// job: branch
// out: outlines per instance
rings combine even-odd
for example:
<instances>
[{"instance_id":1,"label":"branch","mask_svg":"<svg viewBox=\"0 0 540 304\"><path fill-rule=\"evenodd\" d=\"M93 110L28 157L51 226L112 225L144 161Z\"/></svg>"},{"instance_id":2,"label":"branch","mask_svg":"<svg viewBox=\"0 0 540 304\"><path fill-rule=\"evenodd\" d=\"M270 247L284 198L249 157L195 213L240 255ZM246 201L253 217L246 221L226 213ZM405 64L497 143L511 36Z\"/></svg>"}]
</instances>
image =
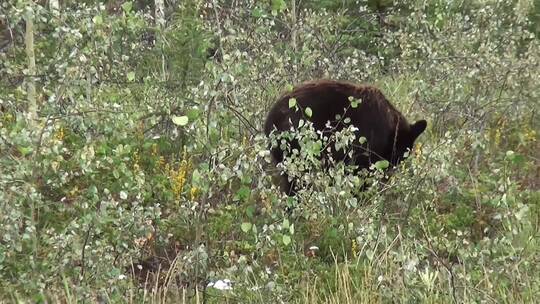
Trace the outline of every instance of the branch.
<instances>
[{"instance_id":1,"label":"branch","mask_svg":"<svg viewBox=\"0 0 540 304\"><path fill-rule=\"evenodd\" d=\"M86 233L84 243L82 248L81 257L81 276L80 280L82 281L84 279L85 267L85 249L88 243L89 237L90 237L90 233L94 226L94 222L92 220L92 222Z\"/></svg>"}]
</instances>

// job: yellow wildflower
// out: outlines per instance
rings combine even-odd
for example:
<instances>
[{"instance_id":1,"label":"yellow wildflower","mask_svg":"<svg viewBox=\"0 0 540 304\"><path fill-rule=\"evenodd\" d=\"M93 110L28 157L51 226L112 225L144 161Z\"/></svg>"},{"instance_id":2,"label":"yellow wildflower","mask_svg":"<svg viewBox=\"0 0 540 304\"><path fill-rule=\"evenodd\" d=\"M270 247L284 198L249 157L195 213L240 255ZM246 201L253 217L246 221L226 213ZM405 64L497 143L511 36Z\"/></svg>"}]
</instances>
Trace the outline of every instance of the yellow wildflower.
<instances>
[{"instance_id":1,"label":"yellow wildflower","mask_svg":"<svg viewBox=\"0 0 540 304\"><path fill-rule=\"evenodd\" d=\"M187 176L188 171L190 171L191 165L191 161L187 157L187 152L184 149L183 158L177 170L170 169L169 173L172 183L172 189L175 196L179 197L183 191L184 186L186 182Z\"/></svg>"},{"instance_id":2,"label":"yellow wildflower","mask_svg":"<svg viewBox=\"0 0 540 304\"><path fill-rule=\"evenodd\" d=\"M199 190L197 187L193 186L190 191L190 194L191 200L195 200L197 197L200 191Z\"/></svg>"},{"instance_id":3,"label":"yellow wildflower","mask_svg":"<svg viewBox=\"0 0 540 304\"><path fill-rule=\"evenodd\" d=\"M53 136L54 138L55 139L62 142L65 137L65 131L63 126L62 126L58 129L57 129Z\"/></svg>"},{"instance_id":4,"label":"yellow wildflower","mask_svg":"<svg viewBox=\"0 0 540 304\"><path fill-rule=\"evenodd\" d=\"M353 255L353 257L357 258L358 256L359 251L358 250L358 245L356 239L353 239L352 242L351 246L351 250Z\"/></svg>"},{"instance_id":5,"label":"yellow wildflower","mask_svg":"<svg viewBox=\"0 0 540 304\"><path fill-rule=\"evenodd\" d=\"M422 143L418 143L415 147L414 152L417 159L420 159L422 156Z\"/></svg>"}]
</instances>

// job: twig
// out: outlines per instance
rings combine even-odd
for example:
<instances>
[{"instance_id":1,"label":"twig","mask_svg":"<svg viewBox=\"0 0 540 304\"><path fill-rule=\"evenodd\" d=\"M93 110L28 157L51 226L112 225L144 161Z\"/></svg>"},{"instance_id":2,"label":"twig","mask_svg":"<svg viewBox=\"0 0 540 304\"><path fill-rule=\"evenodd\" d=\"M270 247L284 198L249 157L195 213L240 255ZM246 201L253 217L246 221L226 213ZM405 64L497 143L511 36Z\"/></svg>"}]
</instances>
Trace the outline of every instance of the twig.
<instances>
[{"instance_id":1,"label":"twig","mask_svg":"<svg viewBox=\"0 0 540 304\"><path fill-rule=\"evenodd\" d=\"M251 135L257 135L255 134L262 132L256 128L246 117L232 106L226 103L225 102L225 107L233 112L239 119L250 131ZM227 99L229 102L233 102L230 96L229 95Z\"/></svg>"},{"instance_id":2,"label":"twig","mask_svg":"<svg viewBox=\"0 0 540 304\"><path fill-rule=\"evenodd\" d=\"M208 106L206 121L206 137L208 141L209 139L209 125L210 117L212 109L215 99L217 95L213 95L211 99ZM215 87L214 90L217 90L221 84L222 82L221 78L220 78Z\"/></svg>"},{"instance_id":3,"label":"twig","mask_svg":"<svg viewBox=\"0 0 540 304\"><path fill-rule=\"evenodd\" d=\"M427 232L423 224L424 223L421 223L421 227L422 233L427 243L427 249L448 272L450 276L450 281L451 293L453 300L454 303L458 303L456 294L455 277L452 270L451 266L450 266L441 258L439 256L434 250Z\"/></svg>"},{"instance_id":4,"label":"twig","mask_svg":"<svg viewBox=\"0 0 540 304\"><path fill-rule=\"evenodd\" d=\"M84 242L81 253L81 276L80 278L81 282L83 281L85 272L85 249L88 243L89 237L90 237L90 233L94 226L94 222L92 221L86 233Z\"/></svg>"},{"instance_id":5,"label":"twig","mask_svg":"<svg viewBox=\"0 0 540 304\"><path fill-rule=\"evenodd\" d=\"M412 204L409 202L412 192L417 190L419 188L420 184L424 182L427 178L428 176L428 172L426 169L423 174L418 180L413 188L411 188L406 196L406 200L405 202L408 206L407 205L407 210L404 217L402 219L402 224L405 224L405 222L408 218L411 210L412 210ZM429 161L431 154L434 151L438 149L446 144L447 143L443 140L440 144L435 147L428 153L426 153L426 158L425 162L427 163Z\"/></svg>"}]
</instances>

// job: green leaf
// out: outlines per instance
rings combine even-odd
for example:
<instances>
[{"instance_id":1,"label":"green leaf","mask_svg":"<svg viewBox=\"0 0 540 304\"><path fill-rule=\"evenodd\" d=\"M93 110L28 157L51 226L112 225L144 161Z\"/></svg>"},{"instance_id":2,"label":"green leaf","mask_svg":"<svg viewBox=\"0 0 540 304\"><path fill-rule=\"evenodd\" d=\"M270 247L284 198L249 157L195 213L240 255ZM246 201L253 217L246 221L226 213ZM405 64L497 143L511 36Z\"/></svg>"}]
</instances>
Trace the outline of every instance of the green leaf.
<instances>
[{"instance_id":1,"label":"green leaf","mask_svg":"<svg viewBox=\"0 0 540 304\"><path fill-rule=\"evenodd\" d=\"M515 164L520 164L524 162L525 160L525 159L522 155L518 154L511 150L510 150L506 152L506 158Z\"/></svg>"},{"instance_id":2,"label":"green leaf","mask_svg":"<svg viewBox=\"0 0 540 304\"><path fill-rule=\"evenodd\" d=\"M89 187L87 191L88 191L88 195L89 194L92 196L97 196L98 192L97 186L93 185Z\"/></svg>"},{"instance_id":3,"label":"green leaf","mask_svg":"<svg viewBox=\"0 0 540 304\"><path fill-rule=\"evenodd\" d=\"M248 233L251 229L252 228L252 224L248 222L245 222L241 224L241 229L244 233Z\"/></svg>"},{"instance_id":4,"label":"green leaf","mask_svg":"<svg viewBox=\"0 0 540 304\"><path fill-rule=\"evenodd\" d=\"M98 16L94 16L92 19L92 21L95 23L93 24L100 25L103 23L103 19L101 15L96 15Z\"/></svg>"},{"instance_id":5,"label":"green leaf","mask_svg":"<svg viewBox=\"0 0 540 304\"><path fill-rule=\"evenodd\" d=\"M293 85L289 84L288 85L287 83L286 88L285 90L288 92L290 92L294 89Z\"/></svg>"},{"instance_id":6,"label":"green leaf","mask_svg":"<svg viewBox=\"0 0 540 304\"><path fill-rule=\"evenodd\" d=\"M263 9L257 8L256 8L252 10L252 16L256 18L259 18L263 16L264 14L262 10Z\"/></svg>"},{"instance_id":7,"label":"green leaf","mask_svg":"<svg viewBox=\"0 0 540 304\"><path fill-rule=\"evenodd\" d=\"M172 120L174 124L181 126L186 126L189 121L188 116L172 116Z\"/></svg>"},{"instance_id":8,"label":"green leaf","mask_svg":"<svg viewBox=\"0 0 540 304\"><path fill-rule=\"evenodd\" d=\"M214 143L218 142L221 138L221 134L217 128L212 128L209 133L210 142L213 143Z\"/></svg>"},{"instance_id":9,"label":"green leaf","mask_svg":"<svg viewBox=\"0 0 540 304\"><path fill-rule=\"evenodd\" d=\"M310 107L306 107L305 112L306 115L311 118L313 113L312 114L312 109Z\"/></svg>"},{"instance_id":10,"label":"green leaf","mask_svg":"<svg viewBox=\"0 0 540 304\"><path fill-rule=\"evenodd\" d=\"M255 211L255 206L251 205L246 208L246 214L248 218L252 219L254 217Z\"/></svg>"},{"instance_id":11,"label":"green leaf","mask_svg":"<svg viewBox=\"0 0 540 304\"><path fill-rule=\"evenodd\" d=\"M315 156L319 156L322 150L323 146L323 142L321 140L317 140L319 141L313 142L310 146L310 147L309 151L311 155Z\"/></svg>"},{"instance_id":12,"label":"green leaf","mask_svg":"<svg viewBox=\"0 0 540 304\"><path fill-rule=\"evenodd\" d=\"M248 175L245 175L241 177L241 183L244 185L250 185L252 182L252 177Z\"/></svg>"},{"instance_id":13,"label":"green leaf","mask_svg":"<svg viewBox=\"0 0 540 304\"><path fill-rule=\"evenodd\" d=\"M119 196L122 200L126 200L128 197L128 196L127 192L123 191L120 191Z\"/></svg>"},{"instance_id":14,"label":"green leaf","mask_svg":"<svg viewBox=\"0 0 540 304\"><path fill-rule=\"evenodd\" d=\"M272 14L275 15L276 15L281 12L286 8L286 4L284 0L272 0L271 2L271 6Z\"/></svg>"},{"instance_id":15,"label":"green leaf","mask_svg":"<svg viewBox=\"0 0 540 304\"><path fill-rule=\"evenodd\" d=\"M32 147L20 147L19 145L18 149L20 153L24 156L30 155L29 154L33 151Z\"/></svg>"},{"instance_id":16,"label":"green leaf","mask_svg":"<svg viewBox=\"0 0 540 304\"><path fill-rule=\"evenodd\" d=\"M366 143L367 141L366 137L361 136L359 139L359 143L362 144Z\"/></svg>"},{"instance_id":17,"label":"green leaf","mask_svg":"<svg viewBox=\"0 0 540 304\"><path fill-rule=\"evenodd\" d=\"M380 160L382 161L377 161L374 165L375 168L379 170L383 170L387 168L388 168L389 164L390 163L386 160Z\"/></svg>"},{"instance_id":18,"label":"green leaf","mask_svg":"<svg viewBox=\"0 0 540 304\"><path fill-rule=\"evenodd\" d=\"M132 71L127 73L127 78L129 82L133 82L135 78L135 72Z\"/></svg>"},{"instance_id":19,"label":"green leaf","mask_svg":"<svg viewBox=\"0 0 540 304\"><path fill-rule=\"evenodd\" d=\"M188 110L187 113L186 113L190 121L193 121L197 119L200 115L201 111L197 108L192 108Z\"/></svg>"},{"instance_id":20,"label":"green leaf","mask_svg":"<svg viewBox=\"0 0 540 304\"><path fill-rule=\"evenodd\" d=\"M234 82L234 76L231 76L233 75L227 73L223 73L221 76L221 80L224 82L228 82L230 83Z\"/></svg>"},{"instance_id":21,"label":"green leaf","mask_svg":"<svg viewBox=\"0 0 540 304\"><path fill-rule=\"evenodd\" d=\"M288 235L283 235L282 240L283 244L286 246L290 244L291 242L291 237Z\"/></svg>"},{"instance_id":22,"label":"green leaf","mask_svg":"<svg viewBox=\"0 0 540 304\"><path fill-rule=\"evenodd\" d=\"M124 11L125 12L127 13L131 11L133 5L132 2L126 1L128 2L123 3L121 6Z\"/></svg>"},{"instance_id":23,"label":"green leaf","mask_svg":"<svg viewBox=\"0 0 540 304\"><path fill-rule=\"evenodd\" d=\"M202 178L201 174L198 169L194 169L192 173L192 183L195 185L199 185L202 183L200 183Z\"/></svg>"},{"instance_id":24,"label":"green leaf","mask_svg":"<svg viewBox=\"0 0 540 304\"><path fill-rule=\"evenodd\" d=\"M361 99L356 99L352 96L349 96L348 98L351 104L352 109L353 108L357 108L360 103L361 103Z\"/></svg>"},{"instance_id":25,"label":"green leaf","mask_svg":"<svg viewBox=\"0 0 540 304\"><path fill-rule=\"evenodd\" d=\"M240 200L244 201L248 199L250 195L251 191L251 189L250 188L246 186L242 186L236 193L235 197L233 198L236 200Z\"/></svg>"},{"instance_id":26,"label":"green leaf","mask_svg":"<svg viewBox=\"0 0 540 304\"><path fill-rule=\"evenodd\" d=\"M294 98L290 98L289 101L289 108L291 108L296 107L297 103L297 100Z\"/></svg>"}]
</instances>

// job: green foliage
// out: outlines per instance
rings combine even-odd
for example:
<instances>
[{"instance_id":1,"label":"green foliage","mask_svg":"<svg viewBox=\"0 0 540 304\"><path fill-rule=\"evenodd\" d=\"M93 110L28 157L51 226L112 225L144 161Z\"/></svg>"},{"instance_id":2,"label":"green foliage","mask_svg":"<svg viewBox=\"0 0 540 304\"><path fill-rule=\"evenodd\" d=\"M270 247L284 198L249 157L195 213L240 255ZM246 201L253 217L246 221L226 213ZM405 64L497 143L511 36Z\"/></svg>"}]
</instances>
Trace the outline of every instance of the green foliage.
<instances>
[{"instance_id":1,"label":"green foliage","mask_svg":"<svg viewBox=\"0 0 540 304\"><path fill-rule=\"evenodd\" d=\"M434 303L535 302L540 283L537 259L540 207L538 184L538 116L540 48L538 37L538 5L532 1L296 1L199 1L165 1L166 25L155 25L153 1L63 1L58 15L46 4L12 0L0 2L0 224L0 296L11 302L124 302L146 297L151 302L197 302L296 303L430 302ZM389 163L382 160L360 174L339 162L329 167L318 158L326 147L347 151L353 143L368 144L349 127L328 139L316 134L307 122L298 131L281 134L284 139L296 139L301 149L292 149L277 136L269 141L288 150L288 158L274 171L265 137L260 132L266 112L282 92L305 80L324 77L359 82L374 82L406 117L427 119L429 126L407 160L388 177ZM27 75L23 12L31 7L35 13L35 46L37 75ZM303 187L295 197L285 198L272 181L283 169ZM35 79L40 111L37 122L28 117L26 85L31 76ZM234 282L231 291L207 287L209 282L227 278ZM291 99L288 105L309 117L315 113ZM357 107L362 100L351 100L351 107Z\"/></svg>"}]
</instances>

